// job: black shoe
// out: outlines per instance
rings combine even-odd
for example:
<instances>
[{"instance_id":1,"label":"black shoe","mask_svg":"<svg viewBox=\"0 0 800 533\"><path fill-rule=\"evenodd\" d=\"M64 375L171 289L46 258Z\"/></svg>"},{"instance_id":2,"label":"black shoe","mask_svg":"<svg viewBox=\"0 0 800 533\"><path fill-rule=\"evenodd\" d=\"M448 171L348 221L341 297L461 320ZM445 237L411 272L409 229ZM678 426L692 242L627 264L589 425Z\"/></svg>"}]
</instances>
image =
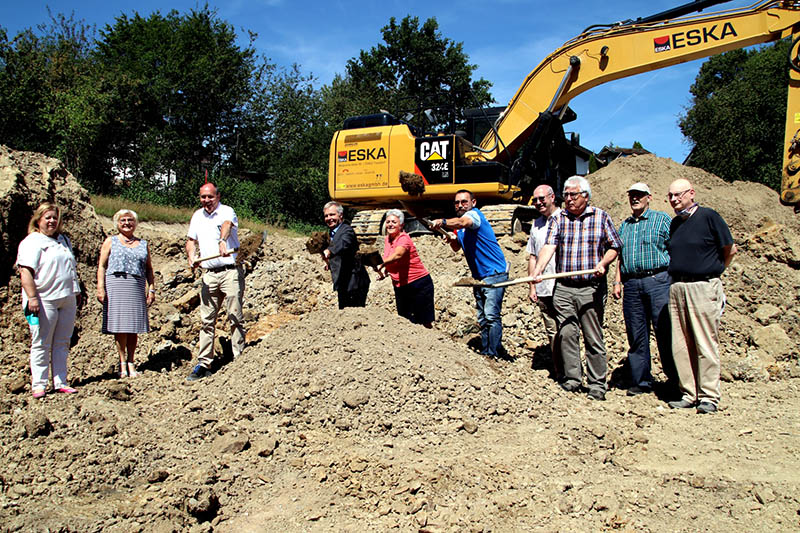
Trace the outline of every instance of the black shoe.
<instances>
[{"instance_id":1,"label":"black shoe","mask_svg":"<svg viewBox=\"0 0 800 533\"><path fill-rule=\"evenodd\" d=\"M648 394L652 392L653 389L640 387L635 385L630 387L627 391L627 396L635 396L644 394Z\"/></svg>"},{"instance_id":2,"label":"black shoe","mask_svg":"<svg viewBox=\"0 0 800 533\"><path fill-rule=\"evenodd\" d=\"M684 399L680 399L682 400L668 402L669 407L672 409L683 409L695 407L695 403Z\"/></svg>"},{"instance_id":3,"label":"black shoe","mask_svg":"<svg viewBox=\"0 0 800 533\"><path fill-rule=\"evenodd\" d=\"M580 388L580 384L579 384L572 382L564 381L559 384L559 385L564 391L571 392L578 392Z\"/></svg>"},{"instance_id":4,"label":"black shoe","mask_svg":"<svg viewBox=\"0 0 800 533\"><path fill-rule=\"evenodd\" d=\"M601 390L597 389L593 389L588 392L588 398L591 400L601 401L605 401L606 399L605 392Z\"/></svg>"},{"instance_id":5,"label":"black shoe","mask_svg":"<svg viewBox=\"0 0 800 533\"><path fill-rule=\"evenodd\" d=\"M709 414L717 412L718 409L716 405L710 402L700 402L696 409L698 414Z\"/></svg>"},{"instance_id":6,"label":"black shoe","mask_svg":"<svg viewBox=\"0 0 800 533\"><path fill-rule=\"evenodd\" d=\"M206 368L199 364L194 367L192 371L186 379L186 381L193 382L202 379L211 375L211 372Z\"/></svg>"}]
</instances>

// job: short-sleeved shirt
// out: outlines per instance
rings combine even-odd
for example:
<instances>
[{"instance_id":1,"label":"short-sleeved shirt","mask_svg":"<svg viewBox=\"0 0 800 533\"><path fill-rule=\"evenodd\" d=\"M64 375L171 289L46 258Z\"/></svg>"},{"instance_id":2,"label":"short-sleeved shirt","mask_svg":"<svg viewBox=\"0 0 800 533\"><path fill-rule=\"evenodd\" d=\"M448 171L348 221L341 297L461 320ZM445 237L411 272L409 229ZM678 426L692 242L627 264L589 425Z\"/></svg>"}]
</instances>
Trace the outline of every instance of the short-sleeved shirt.
<instances>
[{"instance_id":1,"label":"short-sleeved shirt","mask_svg":"<svg viewBox=\"0 0 800 533\"><path fill-rule=\"evenodd\" d=\"M31 232L20 244L18 248L17 265L21 267L29 267L34 273L34 282L40 300L56 300L74 294L81 293L77 273L77 267L69 239L64 235L49 237L39 232ZM22 290L23 306L27 305L28 299L26 293Z\"/></svg>"},{"instance_id":2,"label":"short-sleeved shirt","mask_svg":"<svg viewBox=\"0 0 800 533\"><path fill-rule=\"evenodd\" d=\"M238 232L238 218L232 208L220 203L214 211L210 214L203 208L197 210L192 216L187 236L191 239L196 240L199 246L198 258L211 256L219 254L219 241L221 234L221 229L224 222L229 221L233 224L225 245L229 250L239 247ZM215 268L235 264L236 252L228 256L205 261L200 265L204 268Z\"/></svg>"},{"instance_id":3,"label":"short-sleeved shirt","mask_svg":"<svg viewBox=\"0 0 800 533\"><path fill-rule=\"evenodd\" d=\"M392 242L387 234L385 238L384 245L383 258L385 259L392 255L397 248L401 246L406 249L406 252L400 260L385 265L386 271L390 274L394 286L398 287L406 285L429 274L422 263L415 246L409 235L405 232L401 232Z\"/></svg>"},{"instance_id":4,"label":"short-sleeved shirt","mask_svg":"<svg viewBox=\"0 0 800 533\"><path fill-rule=\"evenodd\" d=\"M665 269L669 266L670 258L667 249L669 241L669 231L671 220L668 214L657 210L647 209L638 217L631 216L623 221L618 232L623 244L621 252L621 275L627 275L654 270Z\"/></svg>"},{"instance_id":5,"label":"short-sleeved shirt","mask_svg":"<svg viewBox=\"0 0 800 533\"><path fill-rule=\"evenodd\" d=\"M457 233L457 237L462 248L473 277L480 280L491 275L508 272L508 264L497 241L495 234L490 224L480 210L474 208L466 212L464 216L469 218L472 223L472 227L459 229Z\"/></svg>"},{"instance_id":6,"label":"short-sleeved shirt","mask_svg":"<svg viewBox=\"0 0 800 533\"><path fill-rule=\"evenodd\" d=\"M531 255L538 257L544 245L547 232L547 223L550 218L558 216L561 210L560 208L556 208L550 217L541 216L535 219L532 225L526 251ZM535 285L536 292L537 296L544 297L552 296L555 284L555 280L545 280ZM542 274L552 274L556 272L556 262L554 254L542 272Z\"/></svg>"},{"instance_id":7,"label":"short-sleeved shirt","mask_svg":"<svg viewBox=\"0 0 800 533\"><path fill-rule=\"evenodd\" d=\"M720 215L712 209L699 206L694 213L686 219L676 216L672 221L670 229L670 241L668 250L671 258L669 272L671 276L697 276L718 277L725 269L723 248L733 244L733 239L728 226Z\"/></svg>"},{"instance_id":8,"label":"short-sleeved shirt","mask_svg":"<svg viewBox=\"0 0 800 533\"><path fill-rule=\"evenodd\" d=\"M559 216L551 218L548 222L548 230L545 245L556 245L556 266L557 272L567 272L594 269L608 250L613 249L618 250L623 246L610 216L604 211L589 204L580 215L572 215L567 209L562 209ZM575 281L590 281L594 279L593 273L566 278Z\"/></svg>"}]
</instances>

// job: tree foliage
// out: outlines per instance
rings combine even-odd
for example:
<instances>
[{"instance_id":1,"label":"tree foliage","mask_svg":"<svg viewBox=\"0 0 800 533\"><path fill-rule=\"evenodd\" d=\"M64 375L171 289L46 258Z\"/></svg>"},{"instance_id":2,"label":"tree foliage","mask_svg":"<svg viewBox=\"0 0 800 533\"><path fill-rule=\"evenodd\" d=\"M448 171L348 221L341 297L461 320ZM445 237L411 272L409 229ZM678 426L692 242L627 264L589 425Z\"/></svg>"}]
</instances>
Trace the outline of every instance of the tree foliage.
<instances>
[{"instance_id":1,"label":"tree foliage","mask_svg":"<svg viewBox=\"0 0 800 533\"><path fill-rule=\"evenodd\" d=\"M789 40L782 40L771 45L749 50L733 50L711 58L703 64L690 91L693 96L691 105L679 122L681 130L693 145L690 164L711 172L728 181L742 180L759 182L779 191L783 143L783 128L779 126L785 122L788 67Z\"/></svg>"},{"instance_id":2,"label":"tree foliage","mask_svg":"<svg viewBox=\"0 0 800 533\"><path fill-rule=\"evenodd\" d=\"M347 61L345 76L338 77L324 91L329 120L358 114L373 113L383 108L398 115L408 111L415 113L419 124L429 129L453 125L460 117L460 111L465 108L476 107L493 102L489 90L491 83L482 78L473 82L472 77L476 65L470 64L462 44L442 36L435 18L427 19L421 26L418 17L407 16L398 23L393 16L381 32L384 41L367 51L362 50L357 58ZM419 112L431 107L436 117L431 121Z\"/></svg>"}]
</instances>

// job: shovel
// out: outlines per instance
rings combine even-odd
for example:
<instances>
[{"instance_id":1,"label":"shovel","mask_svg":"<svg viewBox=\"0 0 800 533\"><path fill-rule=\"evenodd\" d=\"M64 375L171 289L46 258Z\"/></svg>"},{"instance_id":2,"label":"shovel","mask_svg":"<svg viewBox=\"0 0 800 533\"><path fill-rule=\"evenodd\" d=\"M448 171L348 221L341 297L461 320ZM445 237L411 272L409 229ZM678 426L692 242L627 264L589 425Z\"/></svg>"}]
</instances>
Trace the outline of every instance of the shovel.
<instances>
[{"instance_id":1,"label":"shovel","mask_svg":"<svg viewBox=\"0 0 800 533\"><path fill-rule=\"evenodd\" d=\"M524 277L491 284L487 284L482 281L467 278L457 281L453 286L476 287L481 287L498 288L513 285L532 282L536 278L529 276L528 277ZM588 270L583 270L550 274L539 276L542 281L551 279L555 279L581 275L593 274L596 270L592 269L586 269Z\"/></svg>"},{"instance_id":2,"label":"shovel","mask_svg":"<svg viewBox=\"0 0 800 533\"><path fill-rule=\"evenodd\" d=\"M223 254L215 254L217 255L213 255L201 258L195 260L194 263L198 265L202 262L209 260L218 258L223 256ZM230 250L229 251L228 249L229 255L238 252L239 248L234 248Z\"/></svg>"}]
</instances>

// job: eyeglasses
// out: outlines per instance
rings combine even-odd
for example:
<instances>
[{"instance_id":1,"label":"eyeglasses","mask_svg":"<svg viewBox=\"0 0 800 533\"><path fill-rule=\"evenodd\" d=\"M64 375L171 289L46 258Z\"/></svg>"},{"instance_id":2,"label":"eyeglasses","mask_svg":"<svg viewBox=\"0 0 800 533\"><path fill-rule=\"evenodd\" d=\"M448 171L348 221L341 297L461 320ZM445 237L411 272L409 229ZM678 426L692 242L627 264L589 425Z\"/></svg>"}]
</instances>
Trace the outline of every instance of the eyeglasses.
<instances>
[{"instance_id":1,"label":"eyeglasses","mask_svg":"<svg viewBox=\"0 0 800 533\"><path fill-rule=\"evenodd\" d=\"M540 202L544 203L547 198L547 196L537 196L539 197L533 197L531 202L536 203Z\"/></svg>"},{"instance_id":2,"label":"eyeglasses","mask_svg":"<svg viewBox=\"0 0 800 533\"><path fill-rule=\"evenodd\" d=\"M690 191L692 189L687 189L678 193L668 193L667 195L668 199L678 199L682 198L684 194Z\"/></svg>"},{"instance_id":3,"label":"eyeglasses","mask_svg":"<svg viewBox=\"0 0 800 533\"><path fill-rule=\"evenodd\" d=\"M582 192L564 192L564 197L567 198L574 199L585 194Z\"/></svg>"},{"instance_id":4,"label":"eyeglasses","mask_svg":"<svg viewBox=\"0 0 800 533\"><path fill-rule=\"evenodd\" d=\"M470 202L470 200L458 200L454 201L454 203L456 206L461 205L468 205Z\"/></svg>"}]
</instances>

